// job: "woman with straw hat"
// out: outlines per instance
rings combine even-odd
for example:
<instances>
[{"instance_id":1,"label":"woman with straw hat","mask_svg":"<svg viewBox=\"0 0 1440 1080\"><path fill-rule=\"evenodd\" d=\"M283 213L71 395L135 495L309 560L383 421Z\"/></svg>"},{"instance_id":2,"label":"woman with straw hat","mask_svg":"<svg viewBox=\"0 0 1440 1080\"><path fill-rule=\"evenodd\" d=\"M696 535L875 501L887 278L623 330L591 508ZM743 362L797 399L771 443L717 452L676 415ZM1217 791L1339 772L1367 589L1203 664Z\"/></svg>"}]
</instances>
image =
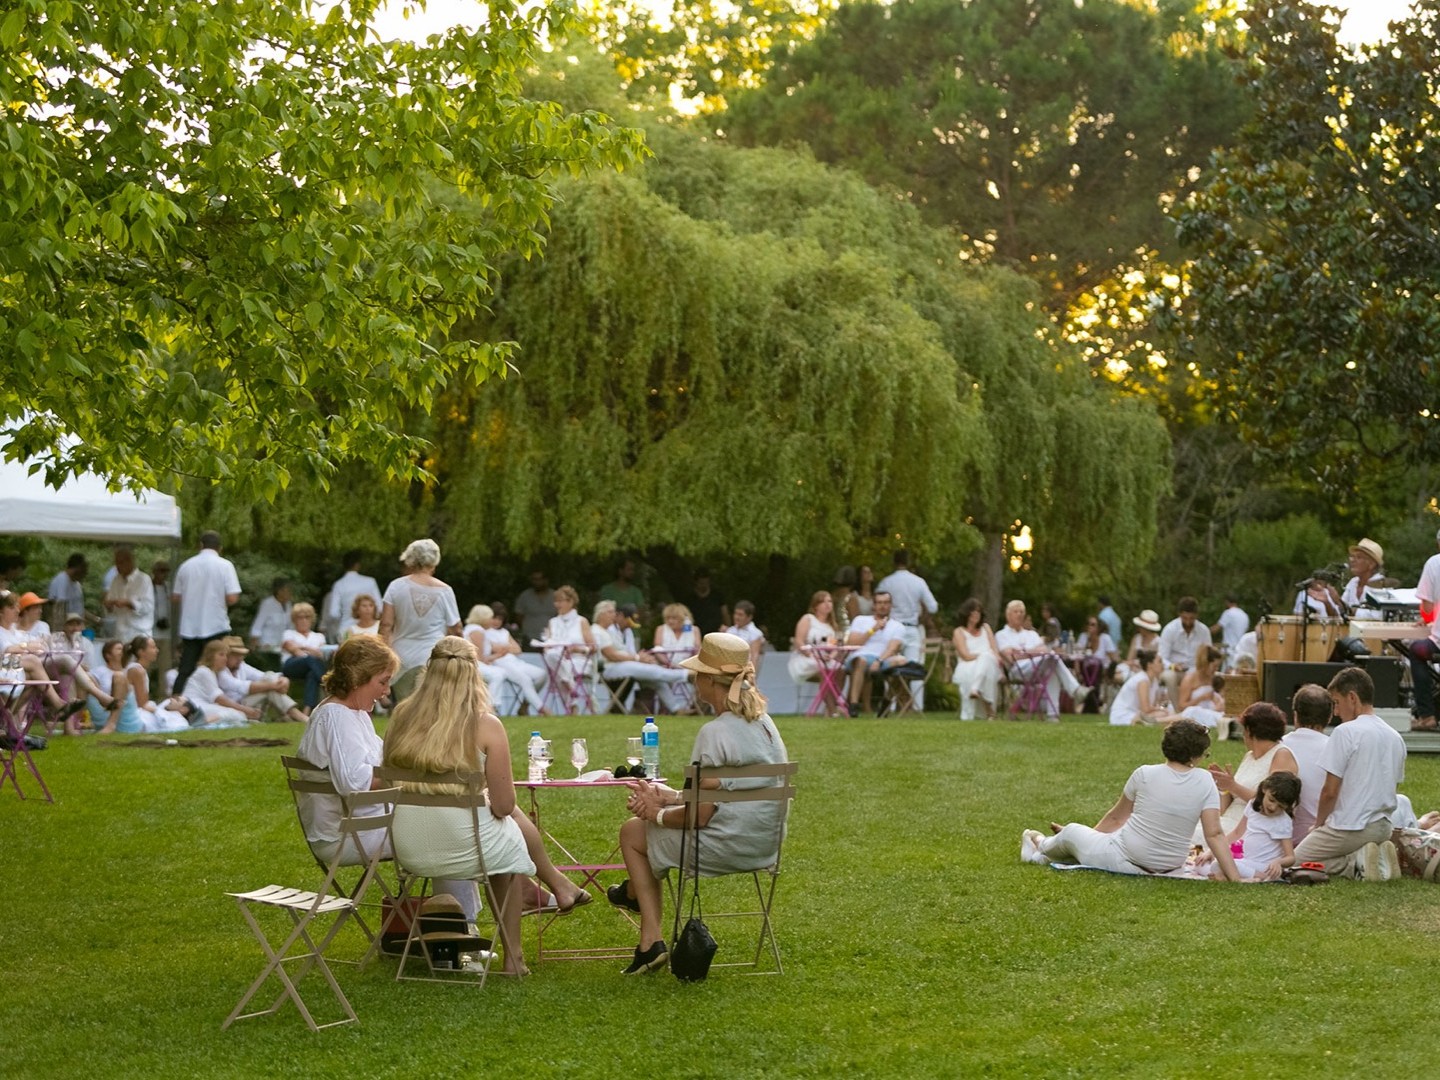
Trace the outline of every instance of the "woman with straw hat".
<instances>
[{"instance_id":1,"label":"woman with straw hat","mask_svg":"<svg viewBox=\"0 0 1440 1080\"><path fill-rule=\"evenodd\" d=\"M718 714L698 731L690 759L711 767L785 763L786 748L757 687L749 647L743 639L727 632L705 634L699 654L681 663L693 673L696 702ZM640 914L640 940L626 975L654 971L667 965L668 951L661 928L661 881L671 868L679 866L686 815L681 793L662 784L634 781L627 807L634 815L620 828L620 845L630 878L607 891L611 903ZM784 805L776 802L736 802L703 806L693 827L703 831L688 842L698 845L701 874L744 872L772 864ZM718 780L702 780L702 787L722 786Z\"/></svg>"},{"instance_id":2,"label":"woman with straw hat","mask_svg":"<svg viewBox=\"0 0 1440 1080\"><path fill-rule=\"evenodd\" d=\"M1132 637L1126 660L1117 664L1113 680L1121 686L1136 674L1144 670L1145 665L1136 659L1141 649L1159 652L1159 635L1162 628L1157 612L1152 609L1144 609L1140 614L1132 619L1132 623L1137 629L1136 634Z\"/></svg>"}]
</instances>

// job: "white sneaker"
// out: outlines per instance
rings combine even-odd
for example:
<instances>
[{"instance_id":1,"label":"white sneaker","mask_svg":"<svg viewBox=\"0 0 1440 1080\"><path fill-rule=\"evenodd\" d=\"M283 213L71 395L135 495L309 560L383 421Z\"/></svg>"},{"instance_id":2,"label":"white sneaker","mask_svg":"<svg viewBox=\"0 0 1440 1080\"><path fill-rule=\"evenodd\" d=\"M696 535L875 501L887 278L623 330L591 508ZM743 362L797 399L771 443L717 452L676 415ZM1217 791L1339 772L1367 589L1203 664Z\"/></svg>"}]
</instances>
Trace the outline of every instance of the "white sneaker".
<instances>
[{"instance_id":1,"label":"white sneaker","mask_svg":"<svg viewBox=\"0 0 1440 1080\"><path fill-rule=\"evenodd\" d=\"M1044 834L1036 830L1026 830L1022 833L1021 856L1022 862L1039 865L1048 865L1049 861L1040 848L1040 844L1044 839Z\"/></svg>"},{"instance_id":2,"label":"white sneaker","mask_svg":"<svg viewBox=\"0 0 1440 1080\"><path fill-rule=\"evenodd\" d=\"M1397 849L1392 841L1386 840L1378 845L1380 868L1380 881L1398 881L1402 876Z\"/></svg>"},{"instance_id":3,"label":"white sneaker","mask_svg":"<svg viewBox=\"0 0 1440 1080\"><path fill-rule=\"evenodd\" d=\"M1361 850L1360 857L1357 866L1357 878L1369 882L1377 882L1382 880L1380 867L1381 863L1379 844L1372 842L1366 844Z\"/></svg>"}]
</instances>

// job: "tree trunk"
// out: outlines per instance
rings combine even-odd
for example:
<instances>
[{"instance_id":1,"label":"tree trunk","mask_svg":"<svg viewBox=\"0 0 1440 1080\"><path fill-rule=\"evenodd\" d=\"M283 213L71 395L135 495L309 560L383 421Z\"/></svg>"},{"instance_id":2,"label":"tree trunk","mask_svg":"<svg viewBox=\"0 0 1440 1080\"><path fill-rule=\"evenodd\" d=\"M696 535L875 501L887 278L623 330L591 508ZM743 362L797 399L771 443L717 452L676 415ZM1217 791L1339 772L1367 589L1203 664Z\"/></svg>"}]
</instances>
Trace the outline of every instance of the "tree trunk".
<instances>
[{"instance_id":1,"label":"tree trunk","mask_svg":"<svg viewBox=\"0 0 1440 1080\"><path fill-rule=\"evenodd\" d=\"M1003 584L1005 567L1004 538L1003 534L987 531L984 535L984 546L976 555L974 573L974 595L978 597L987 615L987 620L993 628L1003 624Z\"/></svg>"}]
</instances>

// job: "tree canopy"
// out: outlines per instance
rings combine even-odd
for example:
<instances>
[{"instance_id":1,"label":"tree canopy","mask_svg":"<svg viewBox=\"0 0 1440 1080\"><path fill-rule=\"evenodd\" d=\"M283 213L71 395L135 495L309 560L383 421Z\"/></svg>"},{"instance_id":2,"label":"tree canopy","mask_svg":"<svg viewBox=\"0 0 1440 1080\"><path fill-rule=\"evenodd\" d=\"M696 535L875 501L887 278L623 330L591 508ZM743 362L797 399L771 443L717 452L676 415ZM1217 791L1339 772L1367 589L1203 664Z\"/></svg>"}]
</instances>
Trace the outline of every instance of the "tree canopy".
<instances>
[{"instance_id":1,"label":"tree canopy","mask_svg":"<svg viewBox=\"0 0 1440 1080\"><path fill-rule=\"evenodd\" d=\"M1431 468L1440 455L1440 284L1440 232L1436 223L1440 175L1433 144L1440 117L1435 58L1440 52L1440 1L1422 0L1391 41L1348 53L1335 43L1338 12L1304 3L1254 3L1246 17L1250 26L1249 85L1257 112L1230 148L1218 155L1199 187L1176 214L1182 238L1196 251L1185 328L1195 336L1194 360L1217 387L1220 403L1246 439L1292 470L1319 477L1331 494L1348 496L1385 470Z\"/></svg>"},{"instance_id":2,"label":"tree canopy","mask_svg":"<svg viewBox=\"0 0 1440 1080\"><path fill-rule=\"evenodd\" d=\"M540 250L556 173L627 164L642 151L639 133L526 96L521 81L546 35L571 26L571 7L492 1L479 31L454 30L423 45L375 41L366 25L379 0L339 2L317 24L309 0L27 0L0 15L0 140L8 152L0 183L0 418L11 458L39 456L52 483L81 468L136 486L168 481L170 473L223 482L240 498L272 497L298 475L323 482L345 463L364 459L392 478L419 476L423 444L402 429L404 418L426 410L444 387L477 384L504 367L512 347L450 332L491 296L496 260L513 252L529 257Z\"/></svg>"},{"instance_id":3,"label":"tree canopy","mask_svg":"<svg viewBox=\"0 0 1440 1080\"><path fill-rule=\"evenodd\" d=\"M1244 107L1218 43L1225 38L1226 15L1209 5L1165 3L1158 8L1125 0L900 0L894 3L862 0L841 6L812 41L798 44L776 63L759 90L735 95L719 124L728 138L747 145L807 144L822 161L844 164L915 201L927 220L960 229L976 259L996 258L1045 284L1047 305L1056 308L1142 249L1174 250L1161 211L1161 200L1185 189L1193 173L1236 126Z\"/></svg>"}]
</instances>

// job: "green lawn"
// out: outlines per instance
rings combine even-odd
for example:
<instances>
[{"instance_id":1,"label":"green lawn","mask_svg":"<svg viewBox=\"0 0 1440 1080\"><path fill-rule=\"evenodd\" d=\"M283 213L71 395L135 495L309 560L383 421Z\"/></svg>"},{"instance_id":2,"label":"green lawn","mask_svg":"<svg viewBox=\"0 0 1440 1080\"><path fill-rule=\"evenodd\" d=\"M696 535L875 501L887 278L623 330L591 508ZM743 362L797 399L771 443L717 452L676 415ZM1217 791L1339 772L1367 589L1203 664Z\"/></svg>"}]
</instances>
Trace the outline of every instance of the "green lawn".
<instances>
[{"instance_id":1,"label":"green lawn","mask_svg":"<svg viewBox=\"0 0 1440 1080\"><path fill-rule=\"evenodd\" d=\"M622 980L619 961L545 964L525 982L494 979L484 988L392 982L393 961L337 970L361 1023L311 1035L292 1009L220 1031L220 1024L263 960L226 890L318 882L281 780L277 749L124 749L125 739L59 739L38 758L58 800L53 806L0 792L4 919L0 933L0 1074L19 1077L254 1076L574 1075L611 1076L1145 1076L1426 1075L1432 1066L1424 1040L1401 1037L1433 1004L1436 894L1429 885L1234 886L1063 873L1018 863L1019 832L1052 819L1093 821L1109 806L1133 765L1158 759L1159 733L1070 720L1062 724L780 719L781 729L801 770L777 913L787 972L780 978L718 973L703 985L683 986L667 974ZM624 815L621 795L594 791L556 808L557 832L604 845ZM588 736L594 766L618 757L633 719L547 719L546 737ZM574 944L634 944L619 916L600 903L570 918L565 928ZM1420 811L1440 805L1440 759L1411 758L1406 789ZM699 721L663 720L663 765L678 768ZM731 928L719 927L722 956L740 947ZM275 725L252 733L298 738L299 728ZM1240 745L1222 743L1215 758L1237 762ZM511 738L518 752L529 729L515 721ZM307 1000L323 1002L320 982L307 982Z\"/></svg>"}]
</instances>

